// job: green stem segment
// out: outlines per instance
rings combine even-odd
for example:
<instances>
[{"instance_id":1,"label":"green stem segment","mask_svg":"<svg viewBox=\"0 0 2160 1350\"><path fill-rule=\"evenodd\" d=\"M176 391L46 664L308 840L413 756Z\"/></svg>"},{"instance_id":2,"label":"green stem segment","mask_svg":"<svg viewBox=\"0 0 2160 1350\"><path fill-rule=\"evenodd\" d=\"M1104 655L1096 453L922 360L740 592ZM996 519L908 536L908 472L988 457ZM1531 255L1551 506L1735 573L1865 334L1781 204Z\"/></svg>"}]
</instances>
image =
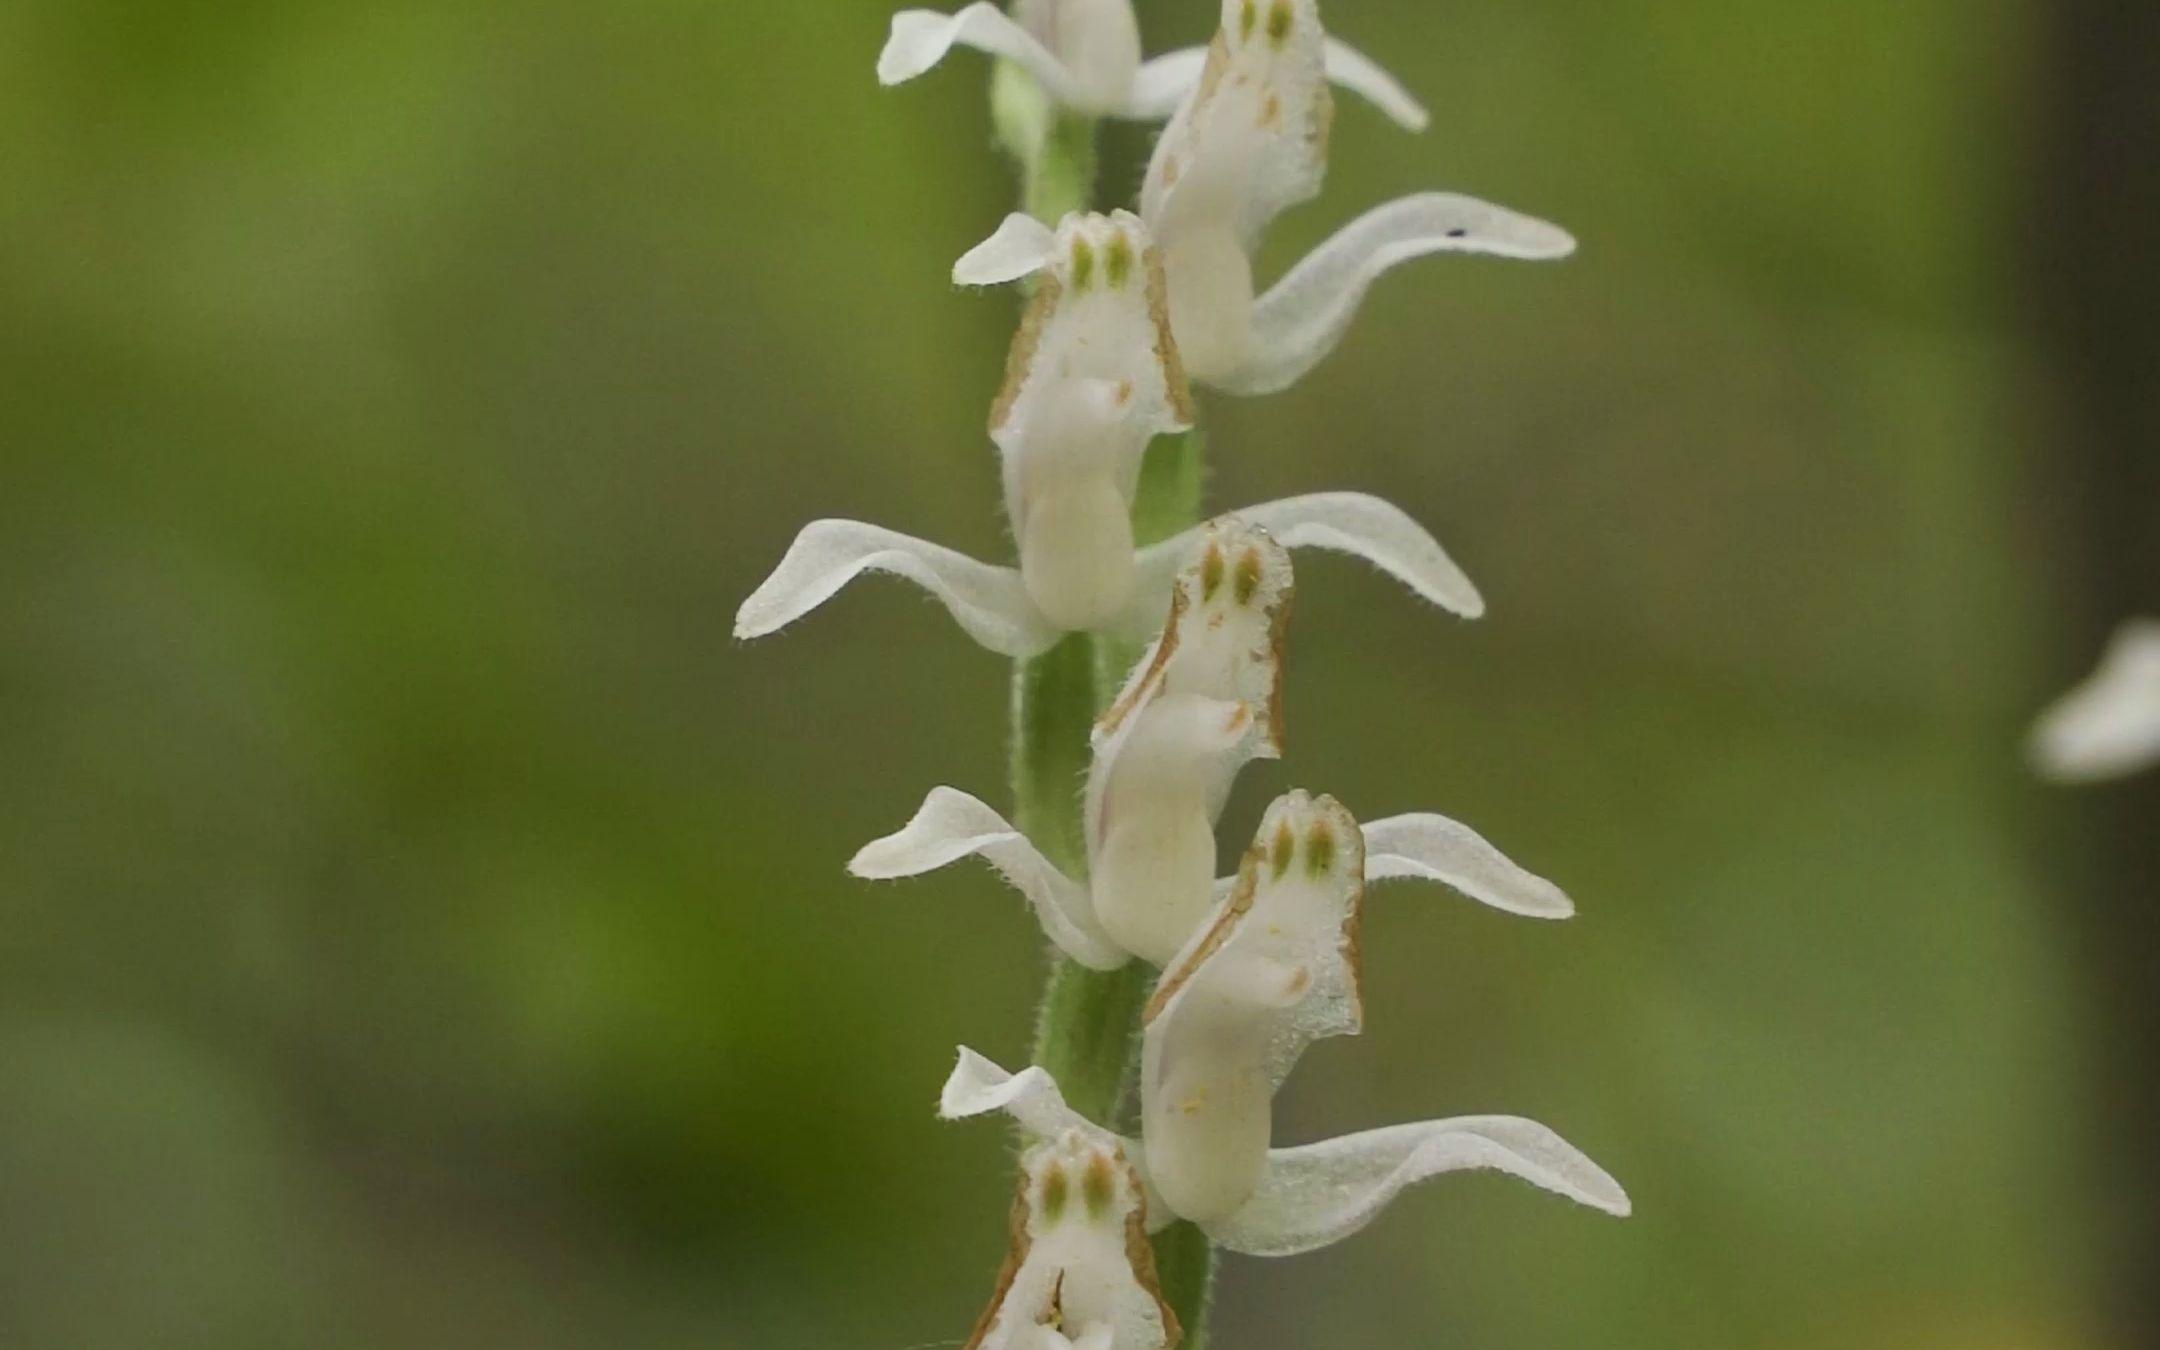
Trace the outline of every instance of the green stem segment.
<instances>
[{"instance_id":1,"label":"green stem segment","mask_svg":"<svg viewBox=\"0 0 2160 1350\"><path fill-rule=\"evenodd\" d=\"M1040 656L1017 663L1012 688L1011 774L1017 824L1047 857L1075 878L1085 876L1083 784L1091 760L1090 731L1098 709L1113 698L1139 651L1076 632ZM1125 1119L1128 1077L1138 1049L1138 1017L1152 984L1152 971L1136 960L1116 972L1096 972L1062 956L1055 961L1040 1005L1032 1061L1053 1075L1070 1106L1089 1119L1115 1128ZM1098 171L1094 121L1056 108L1031 77L1002 62L992 80L991 102L998 135L1020 171L1024 209L1051 226L1090 204ZM1201 437L1196 431L1158 441L1147 454L1134 507L1135 536L1142 545L1168 537L1198 520L1204 472ZM1162 1291L1185 1332L1181 1350L1203 1350L1215 1254L1199 1230L1181 1221L1153 1239Z\"/></svg>"}]
</instances>

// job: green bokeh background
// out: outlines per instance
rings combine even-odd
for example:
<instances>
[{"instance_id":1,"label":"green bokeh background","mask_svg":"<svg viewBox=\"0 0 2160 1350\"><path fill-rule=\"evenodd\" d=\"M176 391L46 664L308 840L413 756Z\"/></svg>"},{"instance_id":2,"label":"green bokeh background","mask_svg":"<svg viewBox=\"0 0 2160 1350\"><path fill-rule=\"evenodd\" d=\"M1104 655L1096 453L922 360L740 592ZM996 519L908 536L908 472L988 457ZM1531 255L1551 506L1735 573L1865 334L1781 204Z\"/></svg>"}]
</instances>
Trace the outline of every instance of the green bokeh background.
<instances>
[{"instance_id":1,"label":"green bokeh background","mask_svg":"<svg viewBox=\"0 0 2160 1350\"><path fill-rule=\"evenodd\" d=\"M1009 1185L996 1126L938 1124L930 1106L958 1042L1018 1063L1043 965L1039 934L987 873L871 889L840 866L940 782L1000 798L1005 670L903 586L861 584L782 639L733 643L731 612L810 517L856 516L1001 558L995 463L981 427L1014 319L1010 296L956 292L945 272L1009 201L970 56L895 92L871 78L889 0L24 2L0 15L0 1345L28 1347L920 1347L957 1345L991 1287ZM1578 898L1577 922L1526 925L1418 888L1379 892L1367 914L1369 1032L1310 1053L1278 1112L1286 1142L1439 1113L1517 1111L1555 1125L1629 1183L1639 1214L1619 1224L1491 1177L1436 1182L1326 1254L1225 1268L1218 1346L2059 1348L2096 1344L2095 1058L2070 903L2029 822L2070 808L2023 777L2017 738L2050 680L2048 542L2016 510L2041 380L2014 274L2034 100L2033 5L2012 0L1331 0L1330 25L1392 66L1436 112L1421 139L1344 100L1328 193L1270 236L1266 276L1372 203L1429 186L1471 191L1568 224L1584 246L1564 267L1439 259L1391 277L1333 360L1285 396L1208 404L1216 507L1334 486L1378 491L1432 526L1487 592L1490 617L1459 624L1340 559L1302 562L1285 759L1242 780L1225 839L1289 785L1333 792L1362 815L1435 808L1466 819ZM1142 0L1151 47L1201 38L1213 0ZM1133 186L1146 134L1118 131L1109 186Z\"/></svg>"}]
</instances>

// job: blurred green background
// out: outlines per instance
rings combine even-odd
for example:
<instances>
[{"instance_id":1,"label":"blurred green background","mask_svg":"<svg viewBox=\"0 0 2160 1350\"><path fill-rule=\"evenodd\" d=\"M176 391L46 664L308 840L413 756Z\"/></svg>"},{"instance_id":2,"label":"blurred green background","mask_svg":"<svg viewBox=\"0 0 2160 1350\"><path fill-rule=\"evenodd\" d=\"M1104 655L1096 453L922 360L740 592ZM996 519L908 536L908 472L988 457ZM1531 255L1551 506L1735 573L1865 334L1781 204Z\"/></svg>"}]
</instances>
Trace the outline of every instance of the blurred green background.
<instances>
[{"instance_id":1,"label":"blurred green background","mask_svg":"<svg viewBox=\"0 0 2160 1350\"><path fill-rule=\"evenodd\" d=\"M956 1043L1021 1062L1043 945L1014 898L974 869L873 890L840 869L939 782L1002 799L1004 669L903 586L862 584L782 638L736 645L729 616L808 518L852 515L1001 558L996 472L981 426L1014 318L1009 295L955 292L946 269L1008 206L972 56L898 91L871 78L890 0L670 0L612 5L441 0L17 0L0 22L0 1344L12 1347L921 1347L957 1345L991 1288L1009 1188L1001 1130L931 1117ZM1436 125L1416 139L1345 99L1328 193L1275 229L1264 276L1387 196L1452 187L1566 223L1584 246L1564 267L1435 260L1390 278L1336 357L1283 397L1209 404L1215 507L1337 486L1380 492L1430 525L1486 590L1489 619L1455 623L1343 560L1303 561L1289 677L1291 756L1242 780L1225 839L1291 784L1334 792L1362 816L1432 808L1462 817L1578 898L1576 923L1527 925L1418 888L1379 892L1367 914L1369 1032L1310 1053L1277 1118L1285 1142L1430 1115L1509 1110L1548 1121L1627 1181L1639 1215L1619 1224L1491 1177L1430 1184L1344 1246L1291 1262L1227 1264L1217 1346L1954 1347L2037 1350L2102 1344L2116 1208L2097 1087L2112 1074L2074 886L2035 821L2074 822L2081 801L2028 784L2017 756L2024 719L2096 651L2056 642L2052 526L2021 509L2046 461L2047 359L2018 277L2048 86L2041 0L1330 0L1328 21L1427 97ZM1151 48L1203 38L1214 0L1141 0ZM1113 192L1137 186L1144 131L1111 137Z\"/></svg>"}]
</instances>

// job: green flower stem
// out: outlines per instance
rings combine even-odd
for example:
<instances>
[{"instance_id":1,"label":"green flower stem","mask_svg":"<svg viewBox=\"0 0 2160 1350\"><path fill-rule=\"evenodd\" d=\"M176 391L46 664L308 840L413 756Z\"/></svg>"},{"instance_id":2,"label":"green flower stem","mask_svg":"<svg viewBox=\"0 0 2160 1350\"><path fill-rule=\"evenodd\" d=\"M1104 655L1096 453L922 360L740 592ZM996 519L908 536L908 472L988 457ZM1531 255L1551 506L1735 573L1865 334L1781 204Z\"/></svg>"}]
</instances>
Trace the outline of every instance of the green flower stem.
<instances>
[{"instance_id":1,"label":"green flower stem","mask_svg":"<svg viewBox=\"0 0 2160 1350\"><path fill-rule=\"evenodd\" d=\"M1075 878L1085 876L1083 785L1091 757L1090 732L1097 711L1116 694L1139 649L1073 633L1041 656L1017 662L1012 688L1011 774L1017 824L1046 856ZM1061 956L1055 961L1039 1008L1032 1062L1050 1072L1070 1105L1087 1118L1113 1128L1123 1123L1130 1072L1137 1055L1139 1014L1152 984L1152 972L1139 960L1104 974ZM991 101L998 136L1020 170L1023 208L1048 225L1090 205L1098 172L1094 121L1055 108L1027 74L1002 62L993 75ZM1135 538L1143 545L1169 537L1198 520L1204 476L1203 441L1197 431L1160 439L1148 450L1134 507ZM1189 1223L1177 1223L1153 1239L1163 1293L1184 1330L1183 1350L1202 1350L1207 1340L1206 1320L1213 1279L1214 1253L1203 1235Z\"/></svg>"}]
</instances>

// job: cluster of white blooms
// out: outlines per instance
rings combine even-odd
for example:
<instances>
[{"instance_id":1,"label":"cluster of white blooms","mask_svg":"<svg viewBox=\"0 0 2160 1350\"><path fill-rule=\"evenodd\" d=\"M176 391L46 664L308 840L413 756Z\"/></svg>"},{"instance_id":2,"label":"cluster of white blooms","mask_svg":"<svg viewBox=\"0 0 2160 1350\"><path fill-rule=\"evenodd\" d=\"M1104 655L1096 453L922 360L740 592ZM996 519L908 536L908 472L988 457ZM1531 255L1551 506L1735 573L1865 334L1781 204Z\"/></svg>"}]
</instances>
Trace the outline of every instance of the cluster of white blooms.
<instances>
[{"instance_id":1,"label":"cluster of white blooms","mask_svg":"<svg viewBox=\"0 0 2160 1350\"><path fill-rule=\"evenodd\" d=\"M1398 878L1434 880L1504 912L1552 920L1572 914L1569 899L1454 820L1424 813L1360 824L1334 799L1294 791L1274 801L1234 877L1215 876L1217 819L1243 765L1284 753L1282 663L1297 547L1361 556L1423 599L1467 618L1483 612L1477 591L1428 532L1386 501L1347 491L1298 496L1236 511L1157 544L1137 547L1132 520L1143 457L1153 438L1192 426L1191 380L1236 395L1284 389L1334 349L1374 278L1404 260L1443 250L1555 259L1574 247L1561 229L1458 195L1415 196L1371 211L1256 298L1250 258L1274 216L1317 193L1325 169L1333 82L1360 93L1406 127L1423 127L1426 113L1375 63L1323 33L1315 0L1226 0L1212 45L1143 62L1130 0L1022 0L897 15L877 72L887 84L915 77L964 44L1019 65L1065 108L1090 116L1168 117L1135 213L1009 218L953 268L961 285L1028 281L1033 290L990 416L1018 566L997 566L867 523L830 519L809 525L737 615L737 636L767 635L815 609L863 571L890 572L923 586L978 643L1010 657L1037 656L1074 631L1149 645L1095 724L1083 800L1085 873L1068 874L983 800L936 787L904 828L861 849L849 869L862 878L897 879L979 856L1025 896L1049 941L1080 965L1107 972L1136 960L1160 971L1140 1021L1138 1135L1072 1110L1045 1068L1009 1074L967 1049L942 1093L946 1117L1006 1111L1029 1131L1007 1265L969 1350L1163 1350L1178 1339L1177 1317L1161 1296L1147 1235L1184 1219L1225 1249L1270 1256L1305 1251L1355 1232L1406 1186L1442 1172L1495 1168L1616 1215L1629 1203L1614 1179L1546 1128L1515 1117L1467 1117L1394 1126L1304 1147L1274 1148L1272 1101L1308 1045L1362 1028L1360 924L1367 885Z\"/></svg>"},{"instance_id":2,"label":"cluster of white blooms","mask_svg":"<svg viewBox=\"0 0 2160 1350\"><path fill-rule=\"evenodd\" d=\"M2036 765L2047 776L2065 781L2089 781L2121 776L2160 763L2160 618L2127 621L2117 632L2093 675L2047 710L2036 725L2029 746Z\"/></svg>"}]
</instances>

